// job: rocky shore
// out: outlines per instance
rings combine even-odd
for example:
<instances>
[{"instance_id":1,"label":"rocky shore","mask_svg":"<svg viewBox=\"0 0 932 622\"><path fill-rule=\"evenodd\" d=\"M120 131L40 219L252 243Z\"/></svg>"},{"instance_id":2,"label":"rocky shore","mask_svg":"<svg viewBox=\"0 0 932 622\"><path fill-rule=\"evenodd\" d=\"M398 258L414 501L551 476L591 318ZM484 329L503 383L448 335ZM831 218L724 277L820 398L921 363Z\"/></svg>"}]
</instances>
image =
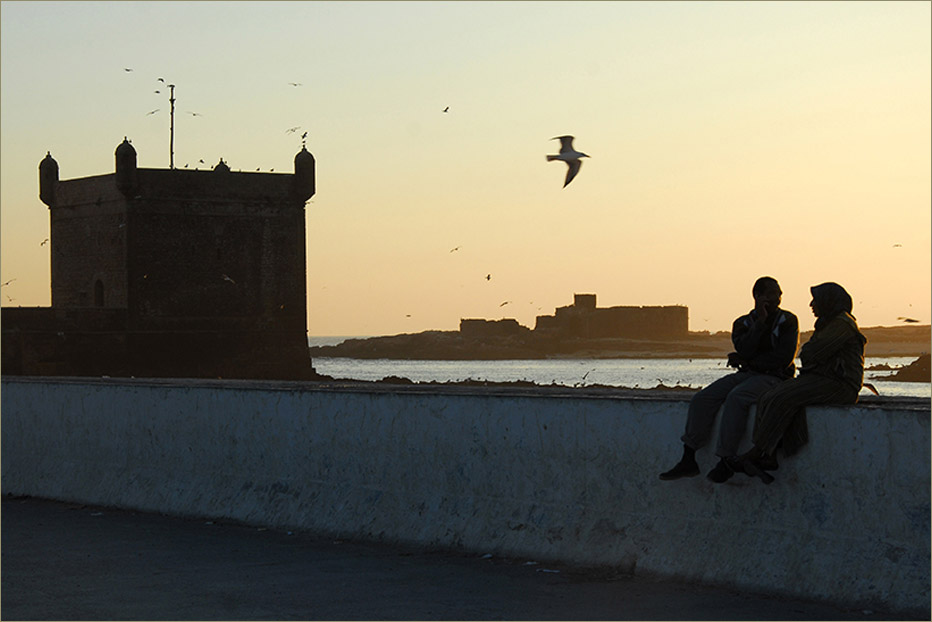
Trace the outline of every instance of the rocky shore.
<instances>
[{"instance_id":1,"label":"rocky shore","mask_svg":"<svg viewBox=\"0 0 932 622\"><path fill-rule=\"evenodd\" d=\"M419 333L346 340L338 345L310 347L310 357L327 357L369 359L456 360L483 360L577 358L723 358L733 349L729 333L692 333L684 340L591 339L562 339L558 337L537 335L532 332L516 336L493 339L469 338L458 331L428 331ZM868 340L864 355L873 357L896 356L918 356L930 353L930 325L894 327L870 327L861 329ZM801 334L801 344L811 337L811 330Z\"/></svg>"}]
</instances>

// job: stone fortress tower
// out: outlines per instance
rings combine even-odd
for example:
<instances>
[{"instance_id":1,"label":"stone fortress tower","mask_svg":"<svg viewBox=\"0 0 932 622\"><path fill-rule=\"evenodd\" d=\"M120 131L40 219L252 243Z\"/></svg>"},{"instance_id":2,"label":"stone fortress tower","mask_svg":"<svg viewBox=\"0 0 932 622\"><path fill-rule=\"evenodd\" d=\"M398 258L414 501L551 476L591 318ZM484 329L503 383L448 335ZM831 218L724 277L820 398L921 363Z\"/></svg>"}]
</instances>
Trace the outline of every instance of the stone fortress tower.
<instances>
[{"instance_id":1,"label":"stone fortress tower","mask_svg":"<svg viewBox=\"0 0 932 622\"><path fill-rule=\"evenodd\" d=\"M315 159L304 147L295 157L293 174L232 172L222 160L210 171L137 168L135 149L126 138L115 150L115 173L59 181L58 165L49 152L39 166L39 195L50 211L51 308L3 309L3 372L30 375L83 375L300 379L314 377L307 349L305 204L315 193Z\"/></svg>"}]
</instances>

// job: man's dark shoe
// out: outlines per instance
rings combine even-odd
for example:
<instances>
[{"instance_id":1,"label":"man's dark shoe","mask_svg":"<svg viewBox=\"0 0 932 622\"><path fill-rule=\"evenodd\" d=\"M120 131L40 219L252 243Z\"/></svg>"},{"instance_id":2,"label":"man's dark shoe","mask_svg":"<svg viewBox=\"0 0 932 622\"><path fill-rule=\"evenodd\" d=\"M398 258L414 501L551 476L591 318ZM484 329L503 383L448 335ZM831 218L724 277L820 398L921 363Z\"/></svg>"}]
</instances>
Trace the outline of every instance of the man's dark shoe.
<instances>
[{"instance_id":1,"label":"man's dark shoe","mask_svg":"<svg viewBox=\"0 0 932 622\"><path fill-rule=\"evenodd\" d=\"M723 483L729 479L734 475L734 471L730 465L726 458L721 458L717 465L708 473L707 478L715 483Z\"/></svg>"},{"instance_id":2,"label":"man's dark shoe","mask_svg":"<svg viewBox=\"0 0 932 622\"><path fill-rule=\"evenodd\" d=\"M700 472L699 467L695 460L685 457L670 470L660 474L660 479L665 480L675 480L680 478L697 476Z\"/></svg>"}]
</instances>

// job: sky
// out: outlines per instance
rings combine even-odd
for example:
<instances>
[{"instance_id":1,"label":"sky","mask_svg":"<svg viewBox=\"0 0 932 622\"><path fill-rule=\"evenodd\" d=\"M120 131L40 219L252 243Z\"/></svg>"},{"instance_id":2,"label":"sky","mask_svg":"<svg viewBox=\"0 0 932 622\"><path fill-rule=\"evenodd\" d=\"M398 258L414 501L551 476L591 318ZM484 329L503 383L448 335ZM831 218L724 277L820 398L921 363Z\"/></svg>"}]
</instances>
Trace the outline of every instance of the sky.
<instances>
[{"instance_id":1,"label":"sky","mask_svg":"<svg viewBox=\"0 0 932 622\"><path fill-rule=\"evenodd\" d=\"M317 164L317 193L306 206L308 335L388 335L459 328L460 318L513 319L533 329L535 318L572 303L574 293L596 293L599 306L686 305L691 331L728 331L734 318L752 309L751 285L761 275L777 277L784 292L782 306L798 314L802 330L812 329L809 286L833 280L850 291L860 326L896 326L907 316L927 325L932 317L932 2L34 2L4 1L0 3L0 276L3 306L50 305L49 209L38 198L38 164L49 151L59 164L61 180L113 173L115 147L127 136L136 148L140 168L169 168L169 96L159 77L175 85L174 165L205 168L223 159L234 170L291 171L304 131ZM589 157L572 183L563 188L567 165L546 160L567 133Z\"/></svg>"}]
</instances>

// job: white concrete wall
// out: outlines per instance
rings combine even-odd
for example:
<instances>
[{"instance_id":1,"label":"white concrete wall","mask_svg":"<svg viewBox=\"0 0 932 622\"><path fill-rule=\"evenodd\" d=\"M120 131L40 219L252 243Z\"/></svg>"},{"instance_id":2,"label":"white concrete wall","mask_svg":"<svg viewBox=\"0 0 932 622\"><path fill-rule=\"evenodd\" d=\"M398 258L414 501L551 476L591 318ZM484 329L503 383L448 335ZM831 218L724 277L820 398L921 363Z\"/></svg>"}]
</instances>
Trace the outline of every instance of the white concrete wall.
<instances>
[{"instance_id":1,"label":"white concrete wall","mask_svg":"<svg viewBox=\"0 0 932 622\"><path fill-rule=\"evenodd\" d=\"M643 398L617 393L427 389L222 381L155 381L5 378L2 383L2 492L192 516L233 519L261 525L308 529L345 538L373 539L593 566L611 565L632 571L862 605L928 612L930 600L930 403L926 400L809 409L810 443L799 455L783 461L771 487L739 474L723 485L713 485L704 476L668 483L657 477L679 459L687 403L682 396ZM715 462L708 448L697 455L705 473Z\"/></svg>"}]
</instances>

